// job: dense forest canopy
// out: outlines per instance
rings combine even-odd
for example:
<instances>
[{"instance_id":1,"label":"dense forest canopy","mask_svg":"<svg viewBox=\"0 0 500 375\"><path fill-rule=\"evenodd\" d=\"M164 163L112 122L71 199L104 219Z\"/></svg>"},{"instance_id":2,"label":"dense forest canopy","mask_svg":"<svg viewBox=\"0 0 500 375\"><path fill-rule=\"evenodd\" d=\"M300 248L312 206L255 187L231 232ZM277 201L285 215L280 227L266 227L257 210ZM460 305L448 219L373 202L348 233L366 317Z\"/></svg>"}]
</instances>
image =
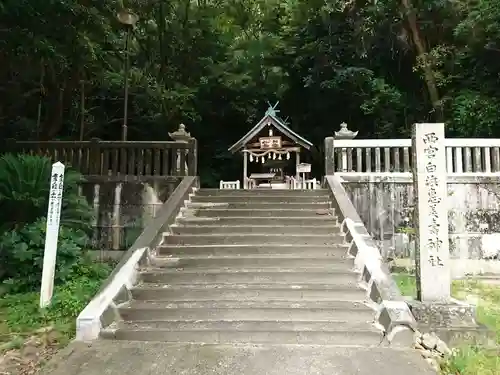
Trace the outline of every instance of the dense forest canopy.
<instances>
[{"instance_id":1,"label":"dense forest canopy","mask_svg":"<svg viewBox=\"0 0 500 375\"><path fill-rule=\"evenodd\" d=\"M130 62L129 140L165 140L181 121L198 140L200 149L200 173L206 182L239 177L242 162L227 152L227 148L244 134L264 113L268 102L280 101L281 116L287 117L292 128L318 146L312 161L318 160L323 138L332 134L345 121L351 129L360 131L359 137L388 137L407 136L412 123L419 121L445 121L450 136L499 136L500 90L500 0L374 0L370 1L336 0L132 0L124 2L105 0L1 0L0 5L0 138L35 139L120 139L123 116L124 64L126 32L116 18L117 11L125 7L132 9L141 18L131 33Z\"/></svg>"}]
</instances>

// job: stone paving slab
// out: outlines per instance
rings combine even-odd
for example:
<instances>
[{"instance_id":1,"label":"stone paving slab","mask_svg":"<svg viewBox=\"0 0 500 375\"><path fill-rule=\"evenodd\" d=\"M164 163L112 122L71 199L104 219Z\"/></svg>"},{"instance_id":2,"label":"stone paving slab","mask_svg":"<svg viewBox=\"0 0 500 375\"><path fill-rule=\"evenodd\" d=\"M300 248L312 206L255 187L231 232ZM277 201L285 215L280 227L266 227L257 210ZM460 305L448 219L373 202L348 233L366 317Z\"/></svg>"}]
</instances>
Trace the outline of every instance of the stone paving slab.
<instances>
[{"instance_id":1,"label":"stone paving slab","mask_svg":"<svg viewBox=\"0 0 500 375\"><path fill-rule=\"evenodd\" d=\"M403 350L384 348L339 347L331 346L274 346L244 345L238 346L186 344L171 344L152 342L111 341L88 343L74 342L57 354L41 371L38 375L146 375L268 375L384 375L393 374L416 375L437 375L415 350Z\"/></svg>"}]
</instances>

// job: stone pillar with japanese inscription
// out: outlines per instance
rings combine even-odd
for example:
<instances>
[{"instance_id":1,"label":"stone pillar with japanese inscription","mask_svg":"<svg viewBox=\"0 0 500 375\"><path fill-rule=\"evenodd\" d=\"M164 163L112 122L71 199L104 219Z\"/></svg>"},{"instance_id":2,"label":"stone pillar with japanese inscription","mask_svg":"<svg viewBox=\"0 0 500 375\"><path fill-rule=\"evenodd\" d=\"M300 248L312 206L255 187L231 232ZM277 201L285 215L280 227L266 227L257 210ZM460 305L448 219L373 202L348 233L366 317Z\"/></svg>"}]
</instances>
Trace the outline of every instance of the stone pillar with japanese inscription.
<instances>
[{"instance_id":1,"label":"stone pillar with japanese inscription","mask_svg":"<svg viewBox=\"0 0 500 375\"><path fill-rule=\"evenodd\" d=\"M414 213L416 232L416 251L415 255L417 284L417 296L420 301L425 302L447 303L450 299L451 278L448 230L447 189L447 176L444 123L420 123L414 125L412 137L413 164L413 175L415 190L415 208Z\"/></svg>"}]
</instances>

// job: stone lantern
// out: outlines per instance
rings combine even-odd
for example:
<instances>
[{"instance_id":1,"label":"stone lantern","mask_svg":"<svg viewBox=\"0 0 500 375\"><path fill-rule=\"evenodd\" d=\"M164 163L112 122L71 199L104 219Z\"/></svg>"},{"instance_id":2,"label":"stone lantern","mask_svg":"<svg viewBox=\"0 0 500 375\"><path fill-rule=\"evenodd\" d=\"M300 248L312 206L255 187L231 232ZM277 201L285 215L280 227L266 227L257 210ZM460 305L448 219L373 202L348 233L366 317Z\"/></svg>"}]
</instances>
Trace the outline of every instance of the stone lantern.
<instances>
[{"instance_id":1,"label":"stone lantern","mask_svg":"<svg viewBox=\"0 0 500 375\"><path fill-rule=\"evenodd\" d=\"M334 131L335 137L335 139L349 140L353 139L357 136L358 132L359 131L354 132L348 129L347 124L344 122L340 124L340 130L335 132Z\"/></svg>"},{"instance_id":2,"label":"stone lantern","mask_svg":"<svg viewBox=\"0 0 500 375\"><path fill-rule=\"evenodd\" d=\"M194 137L191 137L190 133L186 131L186 127L185 125L181 123L177 131L170 133L169 131L169 135L174 141L179 142L189 143L193 138Z\"/></svg>"},{"instance_id":3,"label":"stone lantern","mask_svg":"<svg viewBox=\"0 0 500 375\"><path fill-rule=\"evenodd\" d=\"M195 138L191 137L190 133L186 131L186 127L182 122L179 126L178 130L175 131L171 133L169 131L169 135L175 142L188 143L194 139ZM180 167L181 158L180 156L181 150L177 150L177 161L176 163L177 173L180 173L181 168ZM186 160L185 163L185 170L186 176L188 172L188 168ZM186 155L188 154L189 150L185 150Z\"/></svg>"},{"instance_id":4,"label":"stone lantern","mask_svg":"<svg viewBox=\"0 0 500 375\"><path fill-rule=\"evenodd\" d=\"M340 126L340 130L335 132L334 143L335 148L335 140L350 140L354 139L357 135L359 131L352 131L348 129L347 125L344 121ZM342 172L348 172L348 165L347 148L343 148L336 152L340 154L340 163Z\"/></svg>"}]
</instances>

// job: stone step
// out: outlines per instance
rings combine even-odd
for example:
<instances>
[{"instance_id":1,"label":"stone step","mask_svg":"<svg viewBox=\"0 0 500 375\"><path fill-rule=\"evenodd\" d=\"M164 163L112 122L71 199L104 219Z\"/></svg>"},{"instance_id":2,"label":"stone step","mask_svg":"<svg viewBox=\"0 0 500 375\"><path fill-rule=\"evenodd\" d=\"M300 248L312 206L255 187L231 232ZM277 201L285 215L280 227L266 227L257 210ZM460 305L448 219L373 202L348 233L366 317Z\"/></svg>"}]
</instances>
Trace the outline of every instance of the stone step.
<instances>
[{"instance_id":1,"label":"stone step","mask_svg":"<svg viewBox=\"0 0 500 375\"><path fill-rule=\"evenodd\" d=\"M349 320L349 322L373 322L375 315L375 311L360 303L341 301L308 301L304 302L276 301L180 301L173 302L133 301L128 304L119 307L119 313L123 320L131 321L136 320L216 320L285 321L303 320L312 321Z\"/></svg>"},{"instance_id":2,"label":"stone step","mask_svg":"<svg viewBox=\"0 0 500 375\"><path fill-rule=\"evenodd\" d=\"M195 195L191 197L191 202L212 203L220 203L218 202L227 203L255 202L262 203L290 203L294 202L309 203L316 203L329 202L331 198L328 194L320 195L322 196L306 195L264 195L248 194L246 195Z\"/></svg>"},{"instance_id":3,"label":"stone step","mask_svg":"<svg viewBox=\"0 0 500 375\"><path fill-rule=\"evenodd\" d=\"M328 189L306 190L275 189L256 189L246 190L242 189L234 190L224 189L226 190L216 189L201 189L196 192L196 196L298 196L302 197L311 196L330 197Z\"/></svg>"},{"instance_id":4,"label":"stone step","mask_svg":"<svg viewBox=\"0 0 500 375\"><path fill-rule=\"evenodd\" d=\"M172 321L143 321L121 322L116 330L107 330L102 333L103 338L122 340L173 342L193 342L209 344L285 344L348 345L378 345L383 338L382 332L368 323L349 323L345 321L314 322L306 321L285 322L273 321Z\"/></svg>"},{"instance_id":5,"label":"stone step","mask_svg":"<svg viewBox=\"0 0 500 375\"><path fill-rule=\"evenodd\" d=\"M234 245L205 245L179 246L171 245L169 246L161 246L156 249L159 256L172 257L219 257L228 258L245 256L250 257L269 256L271 255L279 259L287 257L295 256L301 259L312 257L329 258L330 263L333 257L336 262L343 259L348 258L347 253L349 247L346 245L318 245L313 247L309 245Z\"/></svg>"},{"instance_id":6,"label":"stone step","mask_svg":"<svg viewBox=\"0 0 500 375\"><path fill-rule=\"evenodd\" d=\"M241 209L219 208L204 208L202 209L183 209L182 211L185 217L193 216L198 217L270 217L278 219L281 217L298 217L321 216L334 216L333 209L329 214L323 209L292 209L288 208L272 209Z\"/></svg>"},{"instance_id":7,"label":"stone step","mask_svg":"<svg viewBox=\"0 0 500 375\"><path fill-rule=\"evenodd\" d=\"M151 329L172 330L176 331L185 330L205 331L224 330L247 331L263 332L270 331L333 331L346 327L357 329L371 330L379 332L371 323L358 323L350 324L348 320L316 321L273 321L251 320L238 320L234 321L226 320L205 320L201 321L195 320L150 320L146 321L139 320L135 321L119 321L115 329Z\"/></svg>"},{"instance_id":8,"label":"stone step","mask_svg":"<svg viewBox=\"0 0 500 375\"><path fill-rule=\"evenodd\" d=\"M184 225L180 226L174 225L170 227L171 232L175 234L220 234L243 233L276 234L282 234L286 235L303 233L306 234L338 234L340 231L340 226L335 224L331 225L309 225L303 226L281 225L228 225L224 226L218 225L207 225L203 226L199 225Z\"/></svg>"},{"instance_id":9,"label":"stone step","mask_svg":"<svg viewBox=\"0 0 500 375\"><path fill-rule=\"evenodd\" d=\"M347 271L353 269L353 261L349 259L334 260L328 257L286 257L278 255L270 255L268 256L247 256L225 257L182 257L178 258L170 257L156 257L151 260L151 266L166 269L189 269L195 271L200 268L235 268L239 269L260 268L319 268L333 270L342 270Z\"/></svg>"},{"instance_id":10,"label":"stone step","mask_svg":"<svg viewBox=\"0 0 500 375\"><path fill-rule=\"evenodd\" d=\"M316 216L292 217L281 217L277 218L269 217L248 216L244 217L203 217L191 216L179 217L176 221L178 225L198 225L202 226L209 225L219 225L223 226L232 225L274 225L281 226L324 225L332 225L338 223L338 217L331 215L314 215Z\"/></svg>"},{"instance_id":11,"label":"stone step","mask_svg":"<svg viewBox=\"0 0 500 375\"><path fill-rule=\"evenodd\" d=\"M296 202L280 203L281 202L274 203L270 203L258 201L246 202L245 201L226 203L228 202L188 202L186 206L190 209L211 209L209 208L218 209L248 209L271 210L281 209L285 208L288 209L301 210L305 209L312 210L325 211L325 215L330 207L330 203L327 201L314 203L302 202L300 200Z\"/></svg>"},{"instance_id":12,"label":"stone step","mask_svg":"<svg viewBox=\"0 0 500 375\"><path fill-rule=\"evenodd\" d=\"M153 270L142 271L139 278L146 283L160 283L172 285L181 284L230 284L234 283L238 284L271 283L288 285L297 283L320 284L327 284L329 283L337 285L357 287L359 277L356 273L348 271L307 270L293 269L277 269L273 270L263 269L245 269L237 270L211 269L177 270L159 269L151 269Z\"/></svg>"},{"instance_id":13,"label":"stone step","mask_svg":"<svg viewBox=\"0 0 500 375\"><path fill-rule=\"evenodd\" d=\"M214 300L267 301L271 300L288 301L336 301L340 300L351 301L363 301L367 298L365 289L327 284L292 284L288 285L280 284L198 284L191 285L185 284L174 285L154 284L142 283L132 288L131 291L132 297L136 300L155 300L159 301L176 300L182 300L186 301L193 300L207 301Z\"/></svg>"},{"instance_id":14,"label":"stone step","mask_svg":"<svg viewBox=\"0 0 500 375\"><path fill-rule=\"evenodd\" d=\"M270 234L255 234L236 233L232 234L202 234L196 235L192 234L180 235L168 235L164 236L163 244L188 245L232 244L244 244L253 245L264 244L268 245L275 244L287 244L291 245L296 244L308 244L312 246L317 245L336 245L343 242L343 236L339 235L292 235Z\"/></svg>"}]
</instances>

